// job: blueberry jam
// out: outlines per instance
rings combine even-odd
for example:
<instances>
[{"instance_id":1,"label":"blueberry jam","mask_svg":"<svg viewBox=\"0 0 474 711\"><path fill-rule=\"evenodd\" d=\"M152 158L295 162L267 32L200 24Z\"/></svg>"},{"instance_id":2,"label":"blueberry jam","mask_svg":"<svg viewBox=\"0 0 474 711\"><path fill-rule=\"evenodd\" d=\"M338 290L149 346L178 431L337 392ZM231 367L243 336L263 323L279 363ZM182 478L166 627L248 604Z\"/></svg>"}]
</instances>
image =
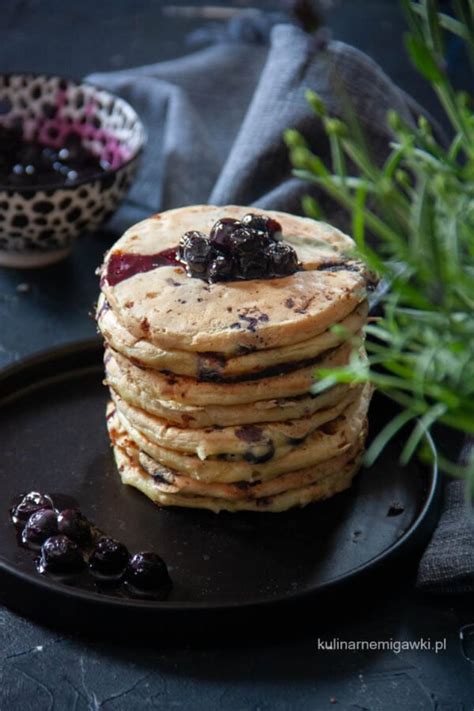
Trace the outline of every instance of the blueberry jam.
<instances>
[{"instance_id":1,"label":"blueberry jam","mask_svg":"<svg viewBox=\"0 0 474 711\"><path fill-rule=\"evenodd\" d=\"M181 239L178 249L178 257L185 267L189 276L204 279L209 282L236 280L262 279L288 276L296 272L300 267L296 253L292 246L282 241L281 225L275 220L267 216L250 213L243 217L241 221L231 218L223 218L214 224L208 237L200 232L193 231L185 233Z\"/></svg>"},{"instance_id":2,"label":"blueberry jam","mask_svg":"<svg viewBox=\"0 0 474 711\"><path fill-rule=\"evenodd\" d=\"M57 148L46 145L35 138L28 140L24 139L20 130L13 128L0 127L0 185L15 188L35 188L39 186L70 185L80 180L91 177L109 169L110 165L105 161L94 155L84 147L80 136L73 131L65 137L63 146Z\"/></svg>"},{"instance_id":3,"label":"blueberry jam","mask_svg":"<svg viewBox=\"0 0 474 711\"><path fill-rule=\"evenodd\" d=\"M10 511L11 519L17 530L17 539L20 546L38 553L35 562L39 574L51 576L67 584L118 596L137 597L163 600L170 592L172 585L165 562L155 552L142 552L131 556L125 544L106 535L86 518L68 497L57 495L51 496L38 492L30 492L19 497Z\"/></svg>"},{"instance_id":4,"label":"blueberry jam","mask_svg":"<svg viewBox=\"0 0 474 711\"><path fill-rule=\"evenodd\" d=\"M202 279L210 283L237 280L265 279L289 276L301 268L295 251L292 246L282 240L281 224L268 216L249 213L239 220L232 218L222 218L213 225L208 235L196 230L186 232L182 237L178 246L150 255L145 255L117 252L112 254L108 260L101 281L101 286L106 283L112 286L139 273L147 272L156 268L166 266L185 267L188 276Z\"/></svg>"}]
</instances>

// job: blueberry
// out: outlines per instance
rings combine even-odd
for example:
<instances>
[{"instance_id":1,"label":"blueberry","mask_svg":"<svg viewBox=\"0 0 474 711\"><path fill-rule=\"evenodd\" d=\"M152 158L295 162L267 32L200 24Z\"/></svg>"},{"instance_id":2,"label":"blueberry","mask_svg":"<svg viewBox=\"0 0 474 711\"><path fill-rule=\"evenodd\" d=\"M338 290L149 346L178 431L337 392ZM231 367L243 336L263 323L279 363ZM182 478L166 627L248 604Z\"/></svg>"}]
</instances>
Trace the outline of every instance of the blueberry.
<instances>
[{"instance_id":1,"label":"blueberry","mask_svg":"<svg viewBox=\"0 0 474 711\"><path fill-rule=\"evenodd\" d=\"M268 274L267 265L268 261L264 251L271 241L266 233L246 228L240 228L234 232L231 238L235 267L234 271L237 278L250 279L265 278Z\"/></svg>"},{"instance_id":2,"label":"blueberry","mask_svg":"<svg viewBox=\"0 0 474 711\"><path fill-rule=\"evenodd\" d=\"M211 230L209 241L215 248L225 253L229 253L231 250L231 244L230 239L233 233L242 225L240 221L232 218L222 218L215 223Z\"/></svg>"},{"instance_id":3,"label":"blueberry","mask_svg":"<svg viewBox=\"0 0 474 711\"><path fill-rule=\"evenodd\" d=\"M237 264L238 275L240 278L248 280L253 279L261 279L268 276L268 260L264 253L259 251L255 253L249 252L238 256L236 260Z\"/></svg>"},{"instance_id":4,"label":"blueberry","mask_svg":"<svg viewBox=\"0 0 474 711\"><path fill-rule=\"evenodd\" d=\"M233 263L231 258L223 255L218 255L210 264L207 271L207 278L209 282L214 282L223 281L232 277L233 273Z\"/></svg>"},{"instance_id":5,"label":"blueberry","mask_svg":"<svg viewBox=\"0 0 474 711\"><path fill-rule=\"evenodd\" d=\"M239 228L230 236L230 243L233 257L251 253L257 256L257 254L262 252L269 243L269 239L266 233L246 228Z\"/></svg>"},{"instance_id":6,"label":"blueberry","mask_svg":"<svg viewBox=\"0 0 474 711\"><path fill-rule=\"evenodd\" d=\"M64 535L57 535L48 538L42 545L40 557L38 563L38 569L40 573L50 573L63 574L77 572L84 566L84 560L81 551L74 541Z\"/></svg>"},{"instance_id":7,"label":"blueberry","mask_svg":"<svg viewBox=\"0 0 474 711\"><path fill-rule=\"evenodd\" d=\"M180 242L178 253L179 259L186 264L187 269L191 276L198 276L203 277L207 270L208 265L217 255L217 253L210 243L207 237L203 233L196 231L192 231L184 234Z\"/></svg>"},{"instance_id":8,"label":"blueberry","mask_svg":"<svg viewBox=\"0 0 474 711\"><path fill-rule=\"evenodd\" d=\"M281 224L276 220L265 215L260 215L252 213L248 213L242 219L242 225L251 229L264 232L274 239L277 239L281 237L282 229Z\"/></svg>"},{"instance_id":9,"label":"blueberry","mask_svg":"<svg viewBox=\"0 0 474 711\"><path fill-rule=\"evenodd\" d=\"M298 260L296 252L289 244L281 242L274 242L265 249L265 255L268 260L268 268L270 273L274 276L284 276L294 274L298 269Z\"/></svg>"},{"instance_id":10,"label":"blueberry","mask_svg":"<svg viewBox=\"0 0 474 711\"><path fill-rule=\"evenodd\" d=\"M12 521L16 526L23 527L29 519L31 515L43 509L53 509L53 503L50 497L39 492L30 492L23 495L20 501L10 511Z\"/></svg>"},{"instance_id":11,"label":"blueberry","mask_svg":"<svg viewBox=\"0 0 474 711\"><path fill-rule=\"evenodd\" d=\"M59 513L57 521L58 521L58 529L59 533L70 538L79 545L86 546L91 543L92 536L90 523L88 521L78 509L65 509Z\"/></svg>"},{"instance_id":12,"label":"blueberry","mask_svg":"<svg viewBox=\"0 0 474 711\"><path fill-rule=\"evenodd\" d=\"M50 147L44 147L41 152L41 156L42 162L47 163L51 163L57 160L58 159L58 155L56 151L52 148Z\"/></svg>"},{"instance_id":13,"label":"blueberry","mask_svg":"<svg viewBox=\"0 0 474 711\"><path fill-rule=\"evenodd\" d=\"M42 544L48 538L55 535L58 531L57 522L57 515L55 511L51 509L42 509L32 514L28 520L22 534L22 543L29 545L37 545Z\"/></svg>"},{"instance_id":14,"label":"blueberry","mask_svg":"<svg viewBox=\"0 0 474 711\"><path fill-rule=\"evenodd\" d=\"M127 565L129 558L129 552L125 545L112 538L102 537L97 543L90 557L89 562L91 571L102 576L118 576L122 574Z\"/></svg>"},{"instance_id":15,"label":"blueberry","mask_svg":"<svg viewBox=\"0 0 474 711\"><path fill-rule=\"evenodd\" d=\"M125 574L126 580L132 587L145 592L157 592L169 587L171 583L166 564L158 554L151 552L141 552L134 555L130 560Z\"/></svg>"}]
</instances>

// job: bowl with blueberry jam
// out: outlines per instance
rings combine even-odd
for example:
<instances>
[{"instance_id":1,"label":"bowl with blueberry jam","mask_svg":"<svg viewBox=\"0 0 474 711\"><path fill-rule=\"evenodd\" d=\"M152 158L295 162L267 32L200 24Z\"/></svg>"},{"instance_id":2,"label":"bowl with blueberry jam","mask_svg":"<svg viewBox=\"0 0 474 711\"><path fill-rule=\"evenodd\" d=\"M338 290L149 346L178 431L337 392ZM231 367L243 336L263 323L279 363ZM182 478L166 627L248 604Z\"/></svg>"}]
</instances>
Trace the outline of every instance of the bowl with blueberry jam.
<instances>
[{"instance_id":1,"label":"bowl with blueberry jam","mask_svg":"<svg viewBox=\"0 0 474 711\"><path fill-rule=\"evenodd\" d=\"M68 254L76 238L85 231L94 231L112 215L125 195L135 175L145 139L144 128L137 114L127 102L98 87L54 76L27 74L0 74L0 265L25 268L43 266L60 260Z\"/></svg>"}]
</instances>

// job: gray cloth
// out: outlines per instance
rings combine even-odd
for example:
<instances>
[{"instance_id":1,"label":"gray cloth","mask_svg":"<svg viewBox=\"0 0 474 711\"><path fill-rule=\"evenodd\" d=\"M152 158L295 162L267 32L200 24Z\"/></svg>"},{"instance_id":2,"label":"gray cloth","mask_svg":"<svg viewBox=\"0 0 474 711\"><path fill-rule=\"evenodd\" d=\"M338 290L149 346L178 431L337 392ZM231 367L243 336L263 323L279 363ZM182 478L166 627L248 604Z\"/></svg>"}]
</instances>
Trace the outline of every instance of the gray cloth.
<instances>
[{"instance_id":1,"label":"gray cloth","mask_svg":"<svg viewBox=\"0 0 474 711\"><path fill-rule=\"evenodd\" d=\"M87 79L121 95L137 109L148 131L148 143L139 176L131 191L127 205L118 212L112 227L119 230L157 211L189 204L241 204L301 213L301 197L315 189L293 177L283 137L284 128L291 127L300 130L323 158L327 157L327 144L323 130L309 108L304 95L308 87L318 92L332 113L343 114L348 105L364 129L375 158L380 161L385 157L390 136L386 127L386 112L391 107L409 122L419 110L416 103L395 85L374 62L361 52L340 42L325 42L321 35L310 36L295 26L281 23L271 30L269 46L241 41L227 41L176 60L112 73L92 75ZM431 589L445 589L452 583L453 589L472 589L474 536L461 509L460 498L449 490L444 515L420 568L419 585ZM346 225L344 213L333 203L321 198L327 219L343 229Z\"/></svg>"},{"instance_id":2,"label":"gray cloth","mask_svg":"<svg viewBox=\"0 0 474 711\"><path fill-rule=\"evenodd\" d=\"M423 556L418 569L417 585L421 590L444 593L469 592L474 591L474 516L466 482L448 479L445 485L443 507L438 525ZM472 463L474 452L474 437L466 437L459 458L459 463L464 466Z\"/></svg>"},{"instance_id":3,"label":"gray cloth","mask_svg":"<svg viewBox=\"0 0 474 711\"><path fill-rule=\"evenodd\" d=\"M464 482L460 481L449 481L445 487L443 507L439 523L425 552L420 562L417 579L417 585L421 590L451 593L474 591L474 525L472 515L472 508L467 501Z\"/></svg>"},{"instance_id":4,"label":"gray cloth","mask_svg":"<svg viewBox=\"0 0 474 711\"><path fill-rule=\"evenodd\" d=\"M327 103L330 111L341 112L343 102L348 102L364 127L375 155L382 159L387 147L386 111L391 106L409 121L412 113L410 102L373 61L357 50L340 42L330 42L326 47L294 25L276 25L271 32L269 48L258 44L231 42L222 43L176 60L118 72L90 75L88 80L118 93L136 107L147 128L149 139L140 174L131 191L126 218L122 210L113 226L119 230L130 218L139 219L153 212L188 204L208 203L217 204L236 203L301 213L301 197L309 190L308 186L292 176L283 134L285 127L300 129L319 153L327 153L325 134L307 105L304 94L308 87L315 89ZM337 223L341 212L335 205L327 204L327 218Z\"/></svg>"}]
</instances>

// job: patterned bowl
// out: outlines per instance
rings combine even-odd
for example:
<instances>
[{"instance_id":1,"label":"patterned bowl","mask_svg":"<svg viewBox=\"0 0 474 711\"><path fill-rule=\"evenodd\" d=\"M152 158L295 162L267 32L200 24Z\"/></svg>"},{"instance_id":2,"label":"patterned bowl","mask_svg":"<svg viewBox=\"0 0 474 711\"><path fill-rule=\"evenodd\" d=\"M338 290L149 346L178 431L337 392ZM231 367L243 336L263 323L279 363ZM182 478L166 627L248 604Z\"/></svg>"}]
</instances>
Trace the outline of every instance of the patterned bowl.
<instances>
[{"instance_id":1,"label":"patterned bowl","mask_svg":"<svg viewBox=\"0 0 474 711\"><path fill-rule=\"evenodd\" d=\"M15 187L0 184L0 265L26 268L43 266L60 260L68 254L75 240L82 232L95 230L114 212L125 195L135 175L145 139L144 128L137 114L127 102L98 87L54 76L27 74L0 74L0 128L20 130L23 139L30 140L34 137L39 143L56 150L60 149L69 136L74 135L88 152L107 163L107 169L65 185L59 184Z\"/></svg>"}]
</instances>

